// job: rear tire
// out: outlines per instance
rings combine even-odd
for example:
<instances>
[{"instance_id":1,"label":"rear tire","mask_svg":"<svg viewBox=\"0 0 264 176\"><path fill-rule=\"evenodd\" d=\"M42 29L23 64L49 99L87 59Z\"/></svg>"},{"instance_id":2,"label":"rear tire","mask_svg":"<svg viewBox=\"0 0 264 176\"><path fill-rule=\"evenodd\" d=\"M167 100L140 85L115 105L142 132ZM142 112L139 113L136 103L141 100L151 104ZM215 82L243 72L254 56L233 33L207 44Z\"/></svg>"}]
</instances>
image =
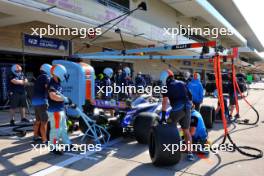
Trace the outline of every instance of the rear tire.
<instances>
[{"instance_id":1,"label":"rear tire","mask_svg":"<svg viewBox=\"0 0 264 176\"><path fill-rule=\"evenodd\" d=\"M139 114L135 117L134 123L134 127L135 137L138 142L138 143L147 144L148 144L149 140L149 138L151 127L157 125L158 123L159 116L157 114L148 112L144 112Z\"/></svg>"},{"instance_id":2,"label":"rear tire","mask_svg":"<svg viewBox=\"0 0 264 176\"><path fill-rule=\"evenodd\" d=\"M177 127L173 124L167 124L163 125L159 125L151 128L150 134L149 145L149 152L153 165L158 166L165 166L174 165L176 164L180 161L181 157L181 153L179 149L180 145L180 141L181 141ZM165 145L169 145L170 143L170 150L166 150ZM179 147L176 151L175 147Z\"/></svg>"},{"instance_id":3,"label":"rear tire","mask_svg":"<svg viewBox=\"0 0 264 176\"><path fill-rule=\"evenodd\" d=\"M206 128L210 129L213 128L213 123L215 120L215 110L213 106L202 106L200 110L200 112L203 118Z\"/></svg>"}]
</instances>

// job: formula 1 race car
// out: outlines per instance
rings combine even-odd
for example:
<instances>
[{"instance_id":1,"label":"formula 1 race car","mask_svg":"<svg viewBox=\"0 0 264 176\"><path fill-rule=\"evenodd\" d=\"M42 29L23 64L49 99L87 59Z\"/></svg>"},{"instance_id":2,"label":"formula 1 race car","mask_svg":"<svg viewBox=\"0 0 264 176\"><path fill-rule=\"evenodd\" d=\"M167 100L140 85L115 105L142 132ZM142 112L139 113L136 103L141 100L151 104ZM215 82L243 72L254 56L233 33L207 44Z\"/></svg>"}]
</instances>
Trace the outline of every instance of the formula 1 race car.
<instances>
[{"instance_id":1,"label":"formula 1 race car","mask_svg":"<svg viewBox=\"0 0 264 176\"><path fill-rule=\"evenodd\" d=\"M129 105L124 106L123 105L121 109L117 104L124 104L120 102L118 103L113 100L110 100L112 105L111 107L109 101L104 101L104 107L102 102L94 109L95 113L89 116L94 121L99 125L104 127L110 134L112 138L123 136L133 136L139 143L146 144L149 142L149 137L150 131L152 126L156 126L159 122L161 115L161 107L162 107L160 99L153 97L149 95L142 95L133 99ZM214 108L209 106L201 106L201 113L204 118L205 123L208 128L212 128L215 114ZM79 119L80 130L84 133L87 131L87 127L84 122L83 118ZM116 109L115 116L113 117L107 114L107 109L112 109L110 108ZM168 118L171 108L172 107L167 108L166 118Z\"/></svg>"}]
</instances>

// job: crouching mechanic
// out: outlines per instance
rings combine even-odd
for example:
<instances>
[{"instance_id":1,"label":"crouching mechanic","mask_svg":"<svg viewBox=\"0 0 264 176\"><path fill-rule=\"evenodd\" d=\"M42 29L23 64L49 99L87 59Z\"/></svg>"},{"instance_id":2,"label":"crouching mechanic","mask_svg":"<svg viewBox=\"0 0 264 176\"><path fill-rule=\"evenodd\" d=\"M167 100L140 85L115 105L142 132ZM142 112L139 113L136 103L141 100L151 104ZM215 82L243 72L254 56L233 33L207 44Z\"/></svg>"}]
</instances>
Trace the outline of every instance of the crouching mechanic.
<instances>
[{"instance_id":1,"label":"crouching mechanic","mask_svg":"<svg viewBox=\"0 0 264 176\"><path fill-rule=\"evenodd\" d=\"M51 69L51 73L52 77L48 88L48 102L49 104L48 111L50 123L50 144L54 144L51 150L53 153L58 154L63 154L63 152L59 150L58 146L59 140L62 140L62 143L65 144L71 145L71 142L67 133L66 115L64 111L64 103L69 103L70 100L62 94L62 89L61 82L63 82L66 78L67 71L65 67L61 65L53 65Z\"/></svg>"},{"instance_id":2,"label":"crouching mechanic","mask_svg":"<svg viewBox=\"0 0 264 176\"><path fill-rule=\"evenodd\" d=\"M192 140L193 144L201 144L203 148L205 143L206 145L208 136L207 130L202 117L200 113L193 108L191 115L191 117L190 132L192 136ZM203 152L207 152L209 151L205 151Z\"/></svg>"},{"instance_id":3,"label":"crouching mechanic","mask_svg":"<svg viewBox=\"0 0 264 176\"><path fill-rule=\"evenodd\" d=\"M185 83L174 79L174 75L172 71L168 69L168 70L163 71L160 76L160 80L162 84L167 86L167 93L163 94L162 107L162 117L161 121L163 122L166 121L165 117L168 103L168 99L172 108L170 112L169 118L167 119L167 123L175 124L177 126L178 121L180 124L184 134L185 142L188 146L189 149L191 147L192 139L190 132L191 112L191 107L192 105L190 99L191 101L190 93L189 93ZM194 155L193 157L192 151L188 151L187 158L187 159L191 161L194 160Z\"/></svg>"},{"instance_id":4,"label":"crouching mechanic","mask_svg":"<svg viewBox=\"0 0 264 176\"><path fill-rule=\"evenodd\" d=\"M34 136L33 141L35 141L35 142L40 139L42 140L42 143L47 143L47 138L46 134L47 132L48 112L47 113L48 105L48 100L47 89L49 84L50 78L50 70L52 66L49 64L43 64L40 68L40 74L37 79L34 85L34 94L32 98L32 105L34 106L35 112L36 120L34 124ZM39 137L39 133L40 131L41 138Z\"/></svg>"}]
</instances>

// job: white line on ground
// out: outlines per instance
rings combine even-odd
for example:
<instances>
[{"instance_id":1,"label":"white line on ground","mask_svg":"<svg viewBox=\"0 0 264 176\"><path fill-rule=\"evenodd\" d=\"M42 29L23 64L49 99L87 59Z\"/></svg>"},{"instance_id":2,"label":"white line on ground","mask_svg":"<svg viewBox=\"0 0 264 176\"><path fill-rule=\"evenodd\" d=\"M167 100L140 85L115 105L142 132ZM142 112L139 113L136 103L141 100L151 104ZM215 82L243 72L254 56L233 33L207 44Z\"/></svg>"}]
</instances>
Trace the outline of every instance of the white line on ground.
<instances>
[{"instance_id":1,"label":"white line on ground","mask_svg":"<svg viewBox=\"0 0 264 176\"><path fill-rule=\"evenodd\" d=\"M94 151L92 152L88 152L84 155L76 154L72 154L71 153L72 157L64 161L58 163L54 166L49 167L33 174L30 176L42 176L47 175L60 169L82 159L87 158L89 159L90 158L92 159L94 157L89 157L89 156L98 152ZM121 142L122 138L118 138L109 142L107 145L103 146L102 145L102 149L104 149L120 142ZM96 159L95 157L94 159Z\"/></svg>"}]
</instances>

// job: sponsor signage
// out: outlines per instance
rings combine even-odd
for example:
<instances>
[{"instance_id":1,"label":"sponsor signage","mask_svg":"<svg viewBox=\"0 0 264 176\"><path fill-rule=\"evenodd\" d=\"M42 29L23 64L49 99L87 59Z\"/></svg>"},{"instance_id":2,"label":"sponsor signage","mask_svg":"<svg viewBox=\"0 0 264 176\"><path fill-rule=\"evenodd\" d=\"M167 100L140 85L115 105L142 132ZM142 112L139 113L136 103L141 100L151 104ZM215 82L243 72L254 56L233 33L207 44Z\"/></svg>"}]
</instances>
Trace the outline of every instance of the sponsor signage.
<instances>
[{"instance_id":1,"label":"sponsor signage","mask_svg":"<svg viewBox=\"0 0 264 176\"><path fill-rule=\"evenodd\" d=\"M57 50L66 51L68 48L68 42L67 40L63 40L52 38L43 37L41 38L38 36L26 34L24 34L24 44L25 46L36 47L42 48L53 49Z\"/></svg>"}]
</instances>

